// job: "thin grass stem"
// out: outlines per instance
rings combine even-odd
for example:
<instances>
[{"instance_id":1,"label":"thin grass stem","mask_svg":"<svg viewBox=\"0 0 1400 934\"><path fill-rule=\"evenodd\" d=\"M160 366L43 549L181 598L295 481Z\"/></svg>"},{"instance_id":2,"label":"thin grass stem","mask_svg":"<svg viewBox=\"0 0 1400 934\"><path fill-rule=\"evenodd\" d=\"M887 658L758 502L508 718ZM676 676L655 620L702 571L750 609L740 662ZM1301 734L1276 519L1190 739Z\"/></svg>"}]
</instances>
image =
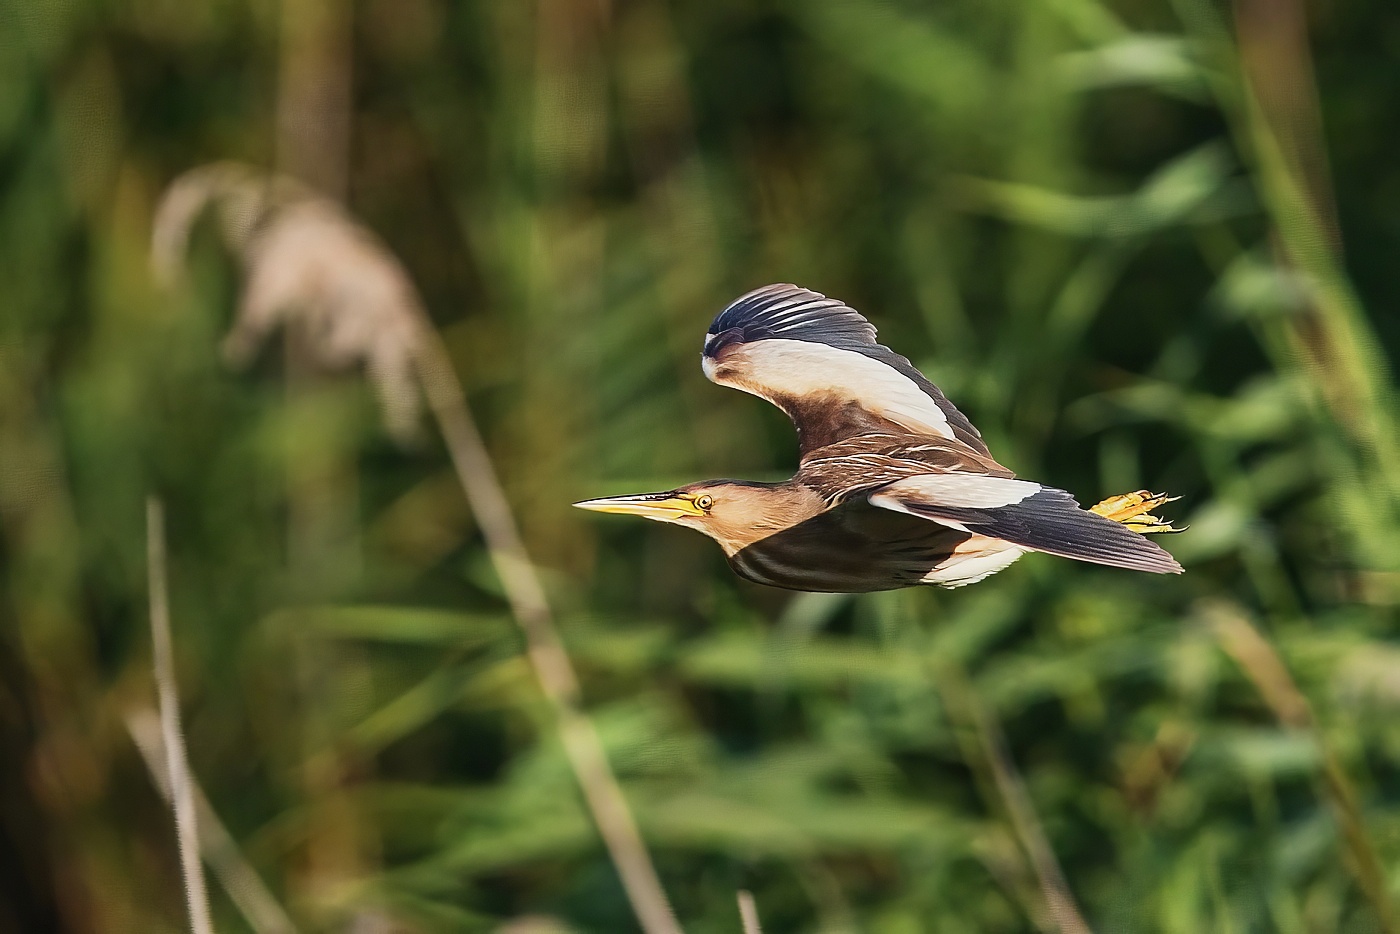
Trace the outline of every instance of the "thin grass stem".
<instances>
[{"instance_id":1,"label":"thin grass stem","mask_svg":"<svg viewBox=\"0 0 1400 934\"><path fill-rule=\"evenodd\" d=\"M213 934L210 908L200 855L200 841L196 803L194 799L181 723L178 689L174 670L169 608L167 554L164 530L164 509L160 500L152 495L146 503L149 611L153 650L153 667L157 688L160 725L165 754L164 759L174 818L187 906L192 934Z\"/></svg>"},{"instance_id":2,"label":"thin grass stem","mask_svg":"<svg viewBox=\"0 0 1400 934\"><path fill-rule=\"evenodd\" d=\"M553 712L561 742L594 821L620 877L637 918L647 934L681 934L650 857L593 724L581 710L578 679L559 636L545 592L519 534L515 519L441 339L430 333L416 361L428 404L438 424L460 483L471 504L512 611L526 639L528 657Z\"/></svg>"},{"instance_id":3,"label":"thin grass stem","mask_svg":"<svg viewBox=\"0 0 1400 934\"><path fill-rule=\"evenodd\" d=\"M201 854L244 919L256 934L296 934L296 927L256 871L244 858L231 834L218 816L196 779L191 775L188 780L199 826L199 843ZM160 719L157 713L148 709L137 709L126 715L127 728L160 793L170 803L172 796L168 775L165 769L166 751Z\"/></svg>"}]
</instances>

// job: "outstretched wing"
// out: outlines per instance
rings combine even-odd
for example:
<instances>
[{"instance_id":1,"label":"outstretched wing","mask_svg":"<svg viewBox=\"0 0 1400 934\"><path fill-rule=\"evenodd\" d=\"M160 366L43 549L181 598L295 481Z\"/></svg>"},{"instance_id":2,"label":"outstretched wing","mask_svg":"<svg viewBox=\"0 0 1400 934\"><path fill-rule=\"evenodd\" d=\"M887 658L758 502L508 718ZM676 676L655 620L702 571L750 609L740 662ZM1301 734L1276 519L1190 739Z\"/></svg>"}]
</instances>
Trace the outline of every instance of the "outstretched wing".
<instances>
[{"instance_id":1,"label":"outstretched wing","mask_svg":"<svg viewBox=\"0 0 1400 934\"><path fill-rule=\"evenodd\" d=\"M925 518L953 528L1006 541L1033 550L1098 564L1157 573L1181 573L1182 568L1171 555L1141 534L1107 518L1082 509L1069 493L1030 481L1010 477L957 473L928 473L894 481L869 494L869 502L879 507Z\"/></svg>"},{"instance_id":2,"label":"outstretched wing","mask_svg":"<svg viewBox=\"0 0 1400 934\"><path fill-rule=\"evenodd\" d=\"M802 456L826 445L872 431L896 431L939 436L966 446L981 455L991 457L976 428L947 398L904 357L877 342L876 328L855 310L841 302L790 284L776 284L757 289L736 300L717 316L707 334L703 357L703 369L710 380L765 398L785 411L796 425Z\"/></svg>"}]
</instances>

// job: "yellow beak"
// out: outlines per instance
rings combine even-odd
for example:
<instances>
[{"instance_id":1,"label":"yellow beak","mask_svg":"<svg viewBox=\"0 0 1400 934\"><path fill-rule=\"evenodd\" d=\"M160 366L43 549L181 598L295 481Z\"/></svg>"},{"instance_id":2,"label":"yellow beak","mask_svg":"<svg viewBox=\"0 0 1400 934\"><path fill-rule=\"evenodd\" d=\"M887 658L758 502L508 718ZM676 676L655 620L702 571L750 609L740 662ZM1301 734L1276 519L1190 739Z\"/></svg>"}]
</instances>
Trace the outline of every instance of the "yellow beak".
<instances>
[{"instance_id":1,"label":"yellow beak","mask_svg":"<svg viewBox=\"0 0 1400 934\"><path fill-rule=\"evenodd\" d=\"M576 507L592 511L640 516L661 521L673 521L683 518L703 515L704 511L695 505L694 498L688 494L671 491L658 493L636 494L588 500L574 503Z\"/></svg>"}]
</instances>

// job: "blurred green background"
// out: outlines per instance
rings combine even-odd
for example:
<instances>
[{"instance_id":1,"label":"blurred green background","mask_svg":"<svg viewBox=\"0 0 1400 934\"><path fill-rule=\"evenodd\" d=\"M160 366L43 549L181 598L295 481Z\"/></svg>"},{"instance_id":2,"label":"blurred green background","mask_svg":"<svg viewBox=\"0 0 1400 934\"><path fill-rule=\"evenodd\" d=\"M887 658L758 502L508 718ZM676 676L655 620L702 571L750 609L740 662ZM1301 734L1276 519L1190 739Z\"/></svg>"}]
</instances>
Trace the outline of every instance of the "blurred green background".
<instances>
[{"instance_id":1,"label":"blurred green background","mask_svg":"<svg viewBox=\"0 0 1400 934\"><path fill-rule=\"evenodd\" d=\"M361 376L301 372L276 338L240 371L219 356L239 299L241 267L210 221L196 225L183 286L162 291L149 270L152 219L163 188L188 168L226 158L299 176L343 201L406 265L451 355L553 604L593 721L685 931L738 932L737 890L751 890L766 932L1082 931L1048 906L1044 868L1057 864L1083 923L1097 932L1395 932L1400 878L1400 430L1389 360L1399 349L1400 13L1386 4L1253 0L705 0L285 0L2 0L0 33L0 931L160 932L186 930L172 819L128 733L127 717L153 705L143 501L158 493L167 508L174 642L191 767L238 849L301 931L635 931L638 925L581 798L469 507L430 418L410 445L394 443ZM796 439L779 411L703 380L697 352L711 316L744 290L789 280L853 303L973 419L1002 463L1090 501L1143 486L1182 495L1166 512L1190 530L1165 542L1189 571L1166 580L1033 555L975 588L842 597L787 594L739 582L711 543L683 530L570 510L572 500L711 477L780 478L795 467ZM217 930L258 929L211 879Z\"/></svg>"}]
</instances>

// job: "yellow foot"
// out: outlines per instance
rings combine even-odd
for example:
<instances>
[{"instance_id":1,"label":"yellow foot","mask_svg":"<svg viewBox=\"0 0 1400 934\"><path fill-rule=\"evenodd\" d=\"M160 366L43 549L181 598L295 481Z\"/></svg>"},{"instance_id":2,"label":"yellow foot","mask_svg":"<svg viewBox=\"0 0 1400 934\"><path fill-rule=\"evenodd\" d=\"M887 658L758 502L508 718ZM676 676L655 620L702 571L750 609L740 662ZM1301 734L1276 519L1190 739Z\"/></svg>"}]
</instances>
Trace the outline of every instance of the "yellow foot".
<instances>
[{"instance_id":1,"label":"yellow foot","mask_svg":"<svg viewBox=\"0 0 1400 934\"><path fill-rule=\"evenodd\" d=\"M1091 507L1090 511L1120 523L1139 533L1177 532L1183 530L1173 527L1169 522L1150 514L1153 509L1178 498L1143 490L1111 497Z\"/></svg>"}]
</instances>

